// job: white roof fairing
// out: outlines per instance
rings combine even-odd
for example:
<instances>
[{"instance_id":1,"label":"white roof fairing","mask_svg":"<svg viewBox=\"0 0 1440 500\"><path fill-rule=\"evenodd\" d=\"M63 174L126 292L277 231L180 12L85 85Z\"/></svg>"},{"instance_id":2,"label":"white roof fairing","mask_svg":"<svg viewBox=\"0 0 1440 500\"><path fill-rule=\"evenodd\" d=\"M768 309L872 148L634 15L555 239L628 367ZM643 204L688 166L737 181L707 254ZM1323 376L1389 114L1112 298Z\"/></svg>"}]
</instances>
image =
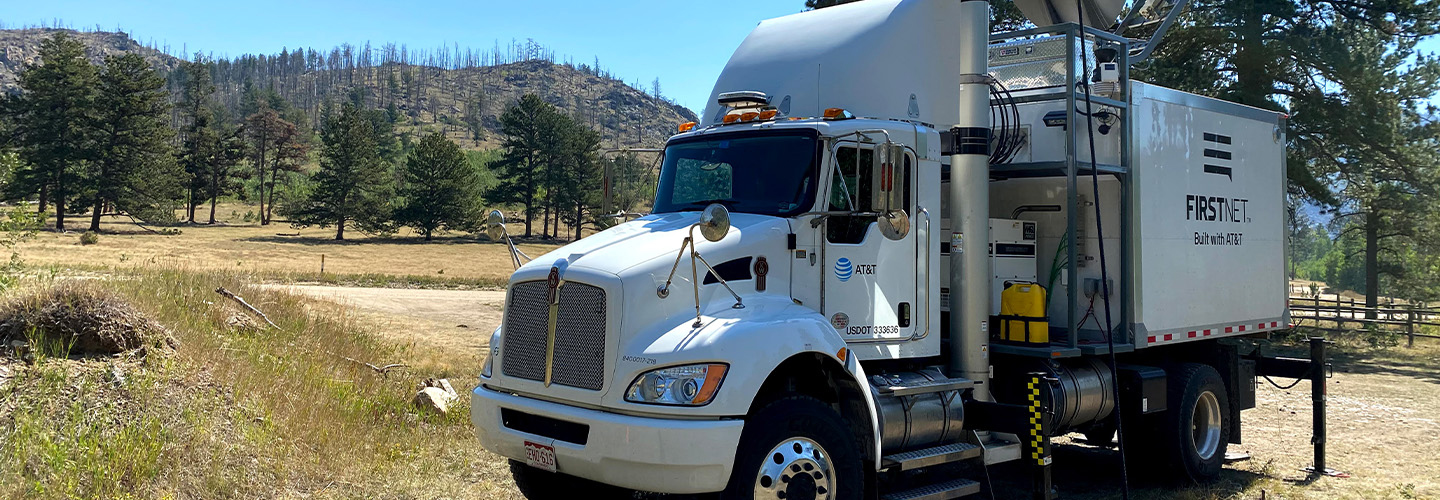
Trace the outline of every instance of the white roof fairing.
<instances>
[{"instance_id":1,"label":"white roof fairing","mask_svg":"<svg viewBox=\"0 0 1440 500\"><path fill-rule=\"evenodd\" d=\"M721 109L714 101L721 92L753 90L769 93L772 105L781 106L781 112L792 117L818 117L826 108L844 107L856 116L916 120L946 128L958 121L959 44L965 37L955 29L960 18L960 0L868 0L762 21L735 51L716 83L701 119L704 126L714 124ZM790 102L788 114L782 103L788 95ZM911 95L915 95L916 107L911 106Z\"/></svg>"}]
</instances>

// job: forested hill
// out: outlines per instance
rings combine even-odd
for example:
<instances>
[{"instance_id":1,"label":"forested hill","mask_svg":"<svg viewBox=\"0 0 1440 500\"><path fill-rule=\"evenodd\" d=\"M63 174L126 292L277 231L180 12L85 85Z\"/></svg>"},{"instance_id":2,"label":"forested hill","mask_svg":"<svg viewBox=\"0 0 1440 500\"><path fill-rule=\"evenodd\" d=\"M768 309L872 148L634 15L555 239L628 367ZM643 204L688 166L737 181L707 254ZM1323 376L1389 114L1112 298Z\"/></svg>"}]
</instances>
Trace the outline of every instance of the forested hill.
<instances>
[{"instance_id":1,"label":"forested hill","mask_svg":"<svg viewBox=\"0 0 1440 500\"><path fill-rule=\"evenodd\" d=\"M397 130L403 133L441 130L465 148L487 148L499 145L498 116L525 93L534 93L602 133L602 147L657 145L676 130L679 123L696 120L694 113L663 98L657 81L642 91L592 64L557 63L553 53L532 41L479 50L449 46L435 49L414 49L389 43L380 47L343 45L324 51L312 49L287 50L278 54L207 57L219 99L237 120L254 110L257 100L284 100L284 106L302 111L313 126L326 106L342 100L364 100L367 106L388 110L397 118ZM169 89L178 97L183 79L179 76L182 60L161 49L141 44L122 32L71 32L87 45L87 55L97 64L107 55L137 52L169 76ZM17 75L37 58L41 41L61 30L50 28L0 30L0 92L18 92Z\"/></svg>"}]
</instances>

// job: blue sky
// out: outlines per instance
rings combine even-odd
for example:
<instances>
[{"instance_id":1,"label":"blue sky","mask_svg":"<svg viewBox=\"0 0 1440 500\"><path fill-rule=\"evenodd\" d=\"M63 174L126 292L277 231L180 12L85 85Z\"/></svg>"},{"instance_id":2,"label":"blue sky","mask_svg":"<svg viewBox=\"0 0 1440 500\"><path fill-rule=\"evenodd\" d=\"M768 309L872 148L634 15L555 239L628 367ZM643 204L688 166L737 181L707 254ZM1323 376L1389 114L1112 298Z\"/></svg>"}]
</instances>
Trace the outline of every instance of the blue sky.
<instances>
[{"instance_id":1,"label":"blue sky","mask_svg":"<svg viewBox=\"0 0 1440 500\"><path fill-rule=\"evenodd\" d=\"M803 11L803 0L729 0L705 2L665 0L587 1L568 0L458 1L401 2L368 0L330 1L302 1L247 0L242 2L174 1L119 2L112 0L12 0L0 12L0 21L8 27L61 20L70 27L122 28L142 41L167 42L175 53L182 47L231 56L246 53L278 53L282 47L329 48L342 43L382 45L388 42L429 49L445 44L484 48L530 38L554 50L558 58L571 57L577 62L591 63L598 56L602 66L629 82L641 82L647 87L659 76L663 94L692 109L702 108L716 78L731 53L760 20Z\"/></svg>"},{"instance_id":2,"label":"blue sky","mask_svg":"<svg viewBox=\"0 0 1440 500\"><path fill-rule=\"evenodd\" d=\"M309 1L246 0L241 2L175 1L118 2L113 0L12 0L0 13L0 21L9 27L25 24L52 23L56 18L73 27L124 28L143 42L152 40L170 45L172 52L197 50L231 56L247 53L278 53L282 47L311 47L324 50L342 43L382 45L388 42L429 49L443 45L483 48L529 38L553 49L559 58L589 63L598 57L602 66L629 82L640 82L647 87L658 76L664 94L693 110L703 108L714 81L733 50L760 20L802 11L804 0L727 0L706 2L665 0L588 1L556 0L497 1L493 0L415 2L424 6L406 7L402 3L373 0ZM1440 36L1421 43L1424 51L1440 53Z\"/></svg>"}]
</instances>

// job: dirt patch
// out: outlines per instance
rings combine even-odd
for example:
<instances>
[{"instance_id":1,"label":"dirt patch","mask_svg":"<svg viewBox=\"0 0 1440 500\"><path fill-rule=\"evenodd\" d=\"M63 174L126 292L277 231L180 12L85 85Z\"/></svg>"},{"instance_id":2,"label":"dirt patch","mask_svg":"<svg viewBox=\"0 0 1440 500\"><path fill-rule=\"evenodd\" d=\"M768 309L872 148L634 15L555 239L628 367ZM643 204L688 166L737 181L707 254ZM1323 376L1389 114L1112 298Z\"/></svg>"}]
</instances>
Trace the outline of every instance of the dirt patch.
<instances>
[{"instance_id":1,"label":"dirt patch","mask_svg":"<svg viewBox=\"0 0 1440 500\"><path fill-rule=\"evenodd\" d=\"M482 356L487 348L490 335L500 323L505 295L505 290L443 290L342 287L306 285L272 285L265 288L287 291L310 297L331 301L355 308L366 319L373 322L385 336L406 343L412 342L442 349L449 349L475 356Z\"/></svg>"},{"instance_id":2,"label":"dirt patch","mask_svg":"<svg viewBox=\"0 0 1440 500\"><path fill-rule=\"evenodd\" d=\"M115 294L90 284L69 282L56 285L14 298L0 307L0 339L7 343L22 341L29 344L41 344L44 348L62 351L66 355L78 355L82 356L112 354L148 346L173 345L173 341L167 329Z\"/></svg>"}]
</instances>

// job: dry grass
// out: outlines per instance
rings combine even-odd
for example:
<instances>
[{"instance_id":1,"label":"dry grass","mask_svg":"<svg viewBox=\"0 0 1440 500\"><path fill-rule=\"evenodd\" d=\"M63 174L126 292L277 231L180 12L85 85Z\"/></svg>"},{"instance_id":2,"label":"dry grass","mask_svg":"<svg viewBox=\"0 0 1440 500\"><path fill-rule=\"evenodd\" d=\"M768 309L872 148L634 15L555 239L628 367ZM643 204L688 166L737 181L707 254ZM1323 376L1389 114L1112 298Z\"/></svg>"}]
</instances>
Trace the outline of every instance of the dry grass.
<instances>
[{"instance_id":1,"label":"dry grass","mask_svg":"<svg viewBox=\"0 0 1440 500\"><path fill-rule=\"evenodd\" d=\"M389 238L371 237L347 231L347 241L335 242L333 229L295 229L282 222L263 227L253 222L244 222L244 213L254 208L229 203L221 206L225 221L216 225L178 225L179 235L164 235L148 232L132 224L128 218L107 217L102 224L102 234L95 244L81 245L77 233L43 232L19 248L27 264L96 270L151 269L194 269L265 274L269 278L291 281L309 281L376 286L406 285L435 286L496 286L503 283L513 270L506 247L467 235L446 235L428 243L406 231ZM556 243L519 244L521 250L533 258L560 246ZM322 255L325 262L324 275L320 274Z\"/></svg>"},{"instance_id":2,"label":"dry grass","mask_svg":"<svg viewBox=\"0 0 1440 500\"><path fill-rule=\"evenodd\" d=\"M511 498L502 462L478 449L468 422L468 397L456 402L448 416L421 415L409 405L418 379L448 376L459 390L469 390L480 367L478 360L418 346L400 346L384 341L343 307L309 301L285 291L248 286L251 277L228 274L151 271L111 279L103 284L173 331L182 346L171 356L119 357L96 360L41 359L29 368L0 355L15 376L0 387L0 498L255 498L300 497L338 498L415 497ZM230 321L239 310L212 291L224 285L264 310L281 329L260 329ZM378 363L403 362L413 367L384 377L344 357Z\"/></svg>"}]
</instances>

